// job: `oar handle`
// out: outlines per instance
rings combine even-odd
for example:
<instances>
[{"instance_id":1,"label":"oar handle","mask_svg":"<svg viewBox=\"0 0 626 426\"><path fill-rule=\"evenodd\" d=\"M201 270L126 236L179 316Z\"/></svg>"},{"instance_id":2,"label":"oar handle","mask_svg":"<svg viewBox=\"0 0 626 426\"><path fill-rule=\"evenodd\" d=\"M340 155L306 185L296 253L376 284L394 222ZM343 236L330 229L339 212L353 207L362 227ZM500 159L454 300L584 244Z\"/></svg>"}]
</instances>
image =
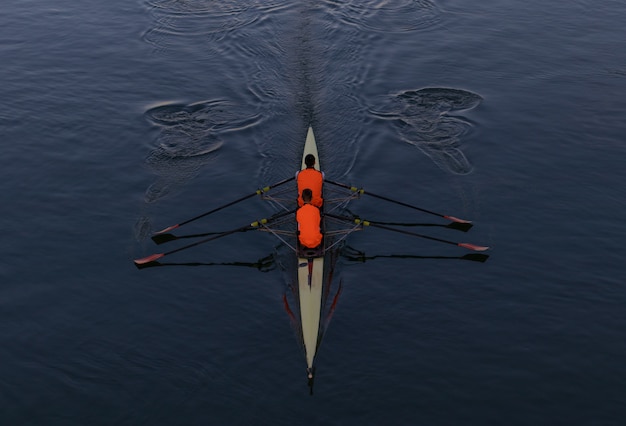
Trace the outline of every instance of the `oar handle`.
<instances>
[{"instance_id":1,"label":"oar handle","mask_svg":"<svg viewBox=\"0 0 626 426\"><path fill-rule=\"evenodd\" d=\"M261 219L251 223L250 227L256 228L261 227L265 227L274 220L285 216L290 214L294 214L297 210L295 208L294 210L284 211L273 215L268 218Z\"/></svg>"}]
</instances>

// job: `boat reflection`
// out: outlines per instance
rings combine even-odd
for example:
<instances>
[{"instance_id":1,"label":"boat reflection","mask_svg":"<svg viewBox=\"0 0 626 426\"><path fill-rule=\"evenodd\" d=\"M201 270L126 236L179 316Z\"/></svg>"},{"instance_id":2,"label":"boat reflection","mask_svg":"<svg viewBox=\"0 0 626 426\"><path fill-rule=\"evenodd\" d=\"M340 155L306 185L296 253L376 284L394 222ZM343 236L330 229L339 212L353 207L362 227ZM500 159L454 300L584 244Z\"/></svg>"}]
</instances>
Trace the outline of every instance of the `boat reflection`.
<instances>
[{"instance_id":1,"label":"boat reflection","mask_svg":"<svg viewBox=\"0 0 626 426\"><path fill-rule=\"evenodd\" d=\"M309 391L312 396L316 370L316 357L335 311L342 292L343 283L340 277L339 260L361 263L381 258L413 259L465 260L484 263L490 256L480 253L472 253L461 256L448 256L401 254L369 255L345 244L336 246L325 253L324 258L323 287L316 292L298 285L295 255L289 247L282 244L276 248L274 253L253 262L197 262L175 263L152 262L148 266L185 266L189 267L212 266L232 266L252 268L265 272L281 270L284 274L286 284L282 299L283 305L304 355Z\"/></svg>"},{"instance_id":2,"label":"boat reflection","mask_svg":"<svg viewBox=\"0 0 626 426\"><path fill-rule=\"evenodd\" d=\"M300 283L295 273L287 273L288 284L283 295L283 303L304 354L305 359L308 385L312 395L316 366L316 356L337 305L342 289L342 280L335 285L337 277L337 265L341 252L341 247L326 251L324 258L324 267L322 283L322 288L316 289L309 285ZM298 314L293 314L295 309Z\"/></svg>"},{"instance_id":3,"label":"boat reflection","mask_svg":"<svg viewBox=\"0 0 626 426\"><path fill-rule=\"evenodd\" d=\"M140 269L155 267L174 267L178 266L187 267L198 267L221 266L230 266L245 267L257 269L262 272L268 272L277 269L276 255L272 254L253 262L241 262L237 261L231 262L166 262L156 261L143 265L136 266Z\"/></svg>"},{"instance_id":4,"label":"boat reflection","mask_svg":"<svg viewBox=\"0 0 626 426\"><path fill-rule=\"evenodd\" d=\"M144 268L151 267L200 267L231 266L253 268L263 272L268 272L280 269L285 275L285 285L282 299L283 304L304 354L309 389L312 395L316 368L315 363L315 358L338 302L341 292L342 282L335 286L337 273L336 268L341 252L340 246L327 251L324 255L324 266L322 284L321 288L307 287L307 284L299 285L298 272L295 267L298 260L296 255L288 246L281 244L276 248L275 252L254 262L166 262L154 261L137 267Z\"/></svg>"}]
</instances>

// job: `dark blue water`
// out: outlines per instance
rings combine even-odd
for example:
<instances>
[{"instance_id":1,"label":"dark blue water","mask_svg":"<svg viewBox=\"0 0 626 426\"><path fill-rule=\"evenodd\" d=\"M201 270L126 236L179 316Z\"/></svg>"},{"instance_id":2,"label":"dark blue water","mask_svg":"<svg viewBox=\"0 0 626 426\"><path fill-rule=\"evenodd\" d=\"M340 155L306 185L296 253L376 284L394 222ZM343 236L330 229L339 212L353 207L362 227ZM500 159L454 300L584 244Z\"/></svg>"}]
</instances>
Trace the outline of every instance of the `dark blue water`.
<instances>
[{"instance_id":1,"label":"dark blue water","mask_svg":"<svg viewBox=\"0 0 626 426\"><path fill-rule=\"evenodd\" d=\"M0 106L3 242L0 253L0 425L248 425L252 424L547 425L622 425L626 416L625 259L626 155L626 53L625 5L618 1L476 2L385 0L323 2L170 0L89 2L9 1L0 15ZM492 247L487 263L444 259L380 257L361 263L340 259L335 281L343 290L319 352L314 397L308 395L303 352L283 303L290 281L285 252L269 234L243 233L170 256L175 263L253 263L271 254L278 260L267 268L203 265L136 269L131 260L161 250L148 239L150 233L292 175L299 162L307 125L313 124L327 177L430 209L475 221L470 233L421 228L418 232ZM462 248L375 229L350 236L349 246L368 255L463 256ZM198 232L225 230L271 214L272 206L254 199L189 227ZM373 220L428 221L434 218L366 197L351 204L351 210Z\"/></svg>"}]
</instances>

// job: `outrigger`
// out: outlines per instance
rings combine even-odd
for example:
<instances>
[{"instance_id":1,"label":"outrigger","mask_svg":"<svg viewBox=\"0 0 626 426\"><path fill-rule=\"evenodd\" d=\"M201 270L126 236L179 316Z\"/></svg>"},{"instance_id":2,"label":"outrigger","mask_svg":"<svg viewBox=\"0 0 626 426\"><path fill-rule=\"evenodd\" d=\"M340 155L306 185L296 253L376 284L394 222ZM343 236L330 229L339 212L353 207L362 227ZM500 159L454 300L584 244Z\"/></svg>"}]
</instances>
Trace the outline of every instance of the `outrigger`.
<instances>
[{"instance_id":1,"label":"outrigger","mask_svg":"<svg viewBox=\"0 0 626 426\"><path fill-rule=\"evenodd\" d=\"M487 251L489 247L451 241L400 229L399 226L437 226L466 232L473 226L470 221L424 209L420 207L371 193L356 187L328 180L324 181L324 203L322 207L322 222L323 240L321 246L311 249L300 245L297 236L297 224L294 230L297 197L292 188L270 195L271 190L284 185L296 178L292 177L280 181L273 185L264 187L233 201L192 218L166 228L153 234L152 239L155 243L160 244L180 239L206 237L195 242L166 252L154 254L133 261L139 269L160 265L159 260L166 256L236 233L252 230L260 230L271 232L295 253L297 262L298 296L303 347L307 365L307 375L311 389L314 376L314 362L321 338L324 280L328 273L325 269L325 257L352 233L371 226L416 237L454 245L477 252ZM214 233L206 233L177 236L170 233L175 229L255 196L271 201L280 207L281 211L268 218L258 220L230 230ZM352 200L359 198L364 194L447 220L447 224L374 222L351 215L340 214L340 210ZM320 170L319 156L313 129L309 126L304 146L300 171L306 167L304 160L307 154L313 154L317 160L314 168ZM477 253L453 258L483 262L489 257L485 254ZM355 260L365 260L364 256Z\"/></svg>"}]
</instances>

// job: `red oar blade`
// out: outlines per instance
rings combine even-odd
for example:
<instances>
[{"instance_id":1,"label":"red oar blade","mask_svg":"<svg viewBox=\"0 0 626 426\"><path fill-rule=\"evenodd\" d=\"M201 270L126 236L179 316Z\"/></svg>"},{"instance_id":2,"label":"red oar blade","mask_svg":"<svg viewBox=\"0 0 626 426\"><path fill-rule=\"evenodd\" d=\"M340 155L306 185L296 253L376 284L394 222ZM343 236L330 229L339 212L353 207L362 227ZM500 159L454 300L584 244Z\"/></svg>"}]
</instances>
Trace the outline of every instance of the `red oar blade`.
<instances>
[{"instance_id":1,"label":"red oar blade","mask_svg":"<svg viewBox=\"0 0 626 426\"><path fill-rule=\"evenodd\" d=\"M139 259L134 260L134 263L139 266L139 265L143 265L148 263L153 262L165 256L165 254L163 253L158 253L160 254L155 254Z\"/></svg>"},{"instance_id":2,"label":"red oar blade","mask_svg":"<svg viewBox=\"0 0 626 426\"><path fill-rule=\"evenodd\" d=\"M181 225L177 224L172 226L171 226L159 231L154 233L154 235L156 235L166 233L171 231L179 227Z\"/></svg>"},{"instance_id":3,"label":"red oar blade","mask_svg":"<svg viewBox=\"0 0 626 426\"><path fill-rule=\"evenodd\" d=\"M480 246L468 243L458 243L458 246L461 247L471 250L476 251L485 251L489 249L489 247L485 246Z\"/></svg>"},{"instance_id":4,"label":"red oar blade","mask_svg":"<svg viewBox=\"0 0 626 426\"><path fill-rule=\"evenodd\" d=\"M471 221L457 218L452 216L445 215L444 218L452 221L458 223L472 223Z\"/></svg>"}]
</instances>

